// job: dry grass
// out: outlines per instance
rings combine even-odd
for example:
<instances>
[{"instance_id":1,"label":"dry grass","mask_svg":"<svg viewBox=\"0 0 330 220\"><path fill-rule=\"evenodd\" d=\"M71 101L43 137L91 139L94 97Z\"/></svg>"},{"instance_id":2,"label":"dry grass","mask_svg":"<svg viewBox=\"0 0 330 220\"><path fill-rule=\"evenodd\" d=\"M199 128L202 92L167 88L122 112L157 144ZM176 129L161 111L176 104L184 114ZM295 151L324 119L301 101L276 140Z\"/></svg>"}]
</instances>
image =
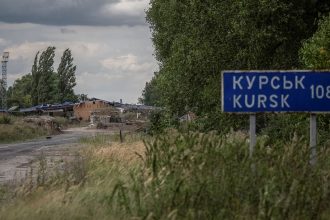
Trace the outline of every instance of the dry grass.
<instances>
[{"instance_id":1,"label":"dry grass","mask_svg":"<svg viewBox=\"0 0 330 220\"><path fill-rule=\"evenodd\" d=\"M8 116L4 117L0 116L0 143L7 143L27 140L36 138L52 134L58 134L59 132L57 125L58 125L62 128L67 128L71 125L68 120L62 117L57 117L53 119L53 123L47 124L43 118L48 118L43 116L41 117L28 117L12 116ZM49 126L54 125L56 126Z\"/></svg>"},{"instance_id":2,"label":"dry grass","mask_svg":"<svg viewBox=\"0 0 330 220\"><path fill-rule=\"evenodd\" d=\"M63 177L59 176L63 180L58 180L54 183L51 182L35 187L33 191L27 193L24 186L16 190L18 197L14 199L13 203L0 205L0 219L98 219L118 219L115 212L109 211L109 205L107 201L111 195L118 182L130 182L130 169L138 166L143 162L138 155L144 155L145 151L145 145L141 140L137 141L130 140L129 142L122 143L109 141L115 137L111 136L107 137L101 135L88 141L85 140L86 148L82 150L81 154L84 159L85 165L81 166L78 169L85 169L86 175L86 180L74 183L68 183L72 177L66 173ZM70 172L76 173L81 171L76 168L69 168Z\"/></svg>"},{"instance_id":3,"label":"dry grass","mask_svg":"<svg viewBox=\"0 0 330 220\"><path fill-rule=\"evenodd\" d=\"M122 143L115 142L104 136L100 136L88 142L89 148L82 153L87 159L82 161L86 162L86 166L77 166L71 170L72 176L81 169L86 169L86 175L77 182L68 183L71 175L67 175L65 181L41 187L27 196L17 199L13 204L3 206L0 210L0 219L187 219L329 219L329 203L330 199L329 186L329 159L330 152L328 147L321 149L317 166L313 167L309 165L309 149L307 144L299 139L290 141L284 145L268 145L265 140L266 136L259 138L254 157L250 159L247 135L241 132L231 133L225 136L219 136L215 134L202 135L198 133L181 134L176 132L169 133L146 142L146 148L141 140Z\"/></svg>"},{"instance_id":4,"label":"dry grass","mask_svg":"<svg viewBox=\"0 0 330 220\"><path fill-rule=\"evenodd\" d=\"M29 123L24 122L21 118L17 118L11 117L11 122L8 124L0 124L0 143L6 143L25 140L27 139L31 139L46 135L47 131L41 127L37 125Z\"/></svg>"},{"instance_id":5,"label":"dry grass","mask_svg":"<svg viewBox=\"0 0 330 220\"><path fill-rule=\"evenodd\" d=\"M138 162L141 158L137 155L143 155L145 151L145 146L143 142L141 141L136 141L138 142L126 143L114 143L109 145L111 146L105 146L98 148L94 150L94 156L100 159L104 159L113 160L125 163L129 165Z\"/></svg>"}]
</instances>

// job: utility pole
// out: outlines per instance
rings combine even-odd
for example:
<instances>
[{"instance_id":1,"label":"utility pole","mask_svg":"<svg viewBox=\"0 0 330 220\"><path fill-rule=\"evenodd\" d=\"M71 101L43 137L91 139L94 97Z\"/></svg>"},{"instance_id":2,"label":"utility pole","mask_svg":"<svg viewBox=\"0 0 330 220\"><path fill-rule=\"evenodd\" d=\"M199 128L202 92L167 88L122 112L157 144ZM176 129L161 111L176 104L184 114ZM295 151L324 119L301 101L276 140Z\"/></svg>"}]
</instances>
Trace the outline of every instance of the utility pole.
<instances>
[{"instance_id":1,"label":"utility pole","mask_svg":"<svg viewBox=\"0 0 330 220\"><path fill-rule=\"evenodd\" d=\"M7 110L7 77L7 65L9 57L9 52L4 52L2 58L2 84L1 88L2 102L2 109Z\"/></svg>"}]
</instances>

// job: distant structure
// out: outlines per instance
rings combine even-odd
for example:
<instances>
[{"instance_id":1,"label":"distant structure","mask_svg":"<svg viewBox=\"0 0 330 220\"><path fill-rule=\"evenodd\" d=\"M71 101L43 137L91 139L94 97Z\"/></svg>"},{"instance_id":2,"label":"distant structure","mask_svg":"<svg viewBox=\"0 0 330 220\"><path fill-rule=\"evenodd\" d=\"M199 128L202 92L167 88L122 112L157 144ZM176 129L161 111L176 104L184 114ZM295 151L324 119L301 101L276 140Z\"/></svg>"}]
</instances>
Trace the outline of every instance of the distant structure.
<instances>
[{"instance_id":1,"label":"distant structure","mask_svg":"<svg viewBox=\"0 0 330 220\"><path fill-rule=\"evenodd\" d=\"M1 82L2 84L1 89L2 105L2 109L6 110L7 108L7 93L6 95L7 87L7 65L9 58L9 52L4 52L2 58L2 78Z\"/></svg>"}]
</instances>

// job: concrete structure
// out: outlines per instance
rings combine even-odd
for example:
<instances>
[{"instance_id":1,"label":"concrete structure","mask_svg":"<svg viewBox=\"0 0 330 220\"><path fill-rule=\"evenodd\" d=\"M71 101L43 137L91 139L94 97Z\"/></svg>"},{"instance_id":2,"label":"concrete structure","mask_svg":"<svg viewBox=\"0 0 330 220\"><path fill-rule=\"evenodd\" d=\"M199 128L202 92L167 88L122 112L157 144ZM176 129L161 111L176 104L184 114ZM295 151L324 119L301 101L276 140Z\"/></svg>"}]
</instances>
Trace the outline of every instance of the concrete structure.
<instances>
[{"instance_id":1,"label":"concrete structure","mask_svg":"<svg viewBox=\"0 0 330 220\"><path fill-rule=\"evenodd\" d=\"M110 102L102 100L94 99L94 100L82 102L77 104L73 107L74 115L77 119L85 121L89 121L92 113L93 112L98 109L103 108L109 107L111 104Z\"/></svg>"}]
</instances>

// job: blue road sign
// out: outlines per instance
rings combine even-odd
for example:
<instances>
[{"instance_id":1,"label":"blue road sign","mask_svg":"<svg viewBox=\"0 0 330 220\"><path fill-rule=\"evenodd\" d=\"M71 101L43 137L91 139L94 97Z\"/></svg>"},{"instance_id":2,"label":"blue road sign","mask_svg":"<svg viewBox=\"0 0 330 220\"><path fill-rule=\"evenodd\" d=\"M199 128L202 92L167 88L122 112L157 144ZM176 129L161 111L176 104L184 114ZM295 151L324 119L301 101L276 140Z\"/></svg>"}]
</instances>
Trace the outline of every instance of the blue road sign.
<instances>
[{"instance_id":1,"label":"blue road sign","mask_svg":"<svg viewBox=\"0 0 330 220\"><path fill-rule=\"evenodd\" d=\"M330 71L305 71L298 70L294 71L226 71L222 72L222 108L223 112L242 113L271 112L309 112L318 113L330 111Z\"/></svg>"}]
</instances>

